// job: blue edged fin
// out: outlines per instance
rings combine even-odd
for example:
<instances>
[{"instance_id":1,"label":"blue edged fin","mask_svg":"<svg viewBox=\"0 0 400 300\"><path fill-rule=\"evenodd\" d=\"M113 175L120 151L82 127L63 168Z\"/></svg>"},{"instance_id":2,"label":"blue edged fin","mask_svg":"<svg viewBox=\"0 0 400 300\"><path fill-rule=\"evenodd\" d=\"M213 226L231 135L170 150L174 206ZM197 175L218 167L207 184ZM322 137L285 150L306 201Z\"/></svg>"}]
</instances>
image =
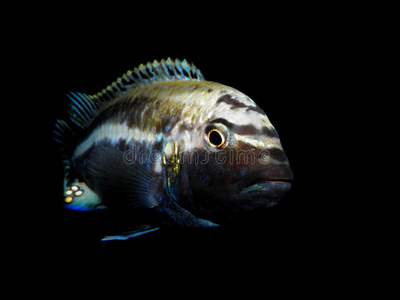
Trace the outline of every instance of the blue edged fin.
<instances>
[{"instance_id":1,"label":"blue edged fin","mask_svg":"<svg viewBox=\"0 0 400 300\"><path fill-rule=\"evenodd\" d=\"M64 185L64 195L65 207L69 209L80 211L88 211L98 209L104 209L106 208L102 203L97 194L93 191L83 182L76 182L69 185L67 184Z\"/></svg>"},{"instance_id":2,"label":"blue edged fin","mask_svg":"<svg viewBox=\"0 0 400 300\"><path fill-rule=\"evenodd\" d=\"M89 98L99 102L106 102L111 101L120 95L125 93L129 90L146 85L159 82L172 81L177 81L181 80L186 81L201 81L205 80L200 70L195 67L194 64L189 64L185 58L182 62L178 59L173 60L169 58L166 60L162 59L160 63L156 60L152 63L148 62L146 65L142 64L134 69L127 72L126 73L96 95L88 96Z\"/></svg>"},{"instance_id":3,"label":"blue edged fin","mask_svg":"<svg viewBox=\"0 0 400 300\"><path fill-rule=\"evenodd\" d=\"M117 241L125 240L136 237L145 234L159 230L159 227L154 227L150 225L138 225L132 230L125 232L121 234L106 236L100 240L103 241L112 241L119 240Z\"/></svg>"},{"instance_id":4,"label":"blue edged fin","mask_svg":"<svg viewBox=\"0 0 400 300\"><path fill-rule=\"evenodd\" d=\"M71 92L66 95L70 101L70 111L69 109L70 120L76 125L82 128L87 128L96 116L97 114L106 103L104 101L100 101L91 96L81 93L75 93Z\"/></svg>"},{"instance_id":5,"label":"blue edged fin","mask_svg":"<svg viewBox=\"0 0 400 300\"><path fill-rule=\"evenodd\" d=\"M57 120L54 127L53 134L54 134L53 139L57 144L58 145L58 149L60 150L64 165L70 165L68 153L67 149L68 145L68 137L73 135L73 132L69 125L64 121L62 120Z\"/></svg>"}]
</instances>

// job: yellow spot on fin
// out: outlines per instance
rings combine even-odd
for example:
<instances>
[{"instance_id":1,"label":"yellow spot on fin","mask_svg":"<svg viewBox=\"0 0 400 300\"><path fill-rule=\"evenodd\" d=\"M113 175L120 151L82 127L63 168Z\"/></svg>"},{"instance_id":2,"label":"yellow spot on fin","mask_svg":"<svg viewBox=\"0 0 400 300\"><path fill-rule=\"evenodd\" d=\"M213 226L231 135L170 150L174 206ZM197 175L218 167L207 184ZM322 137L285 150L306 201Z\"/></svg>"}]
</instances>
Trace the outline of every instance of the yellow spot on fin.
<instances>
[{"instance_id":1,"label":"yellow spot on fin","mask_svg":"<svg viewBox=\"0 0 400 300\"><path fill-rule=\"evenodd\" d=\"M70 186L65 186L64 193L65 199L64 197L65 207L73 210L86 211L96 209L101 209L106 208L102 204L98 196L83 182L77 182Z\"/></svg>"}]
</instances>

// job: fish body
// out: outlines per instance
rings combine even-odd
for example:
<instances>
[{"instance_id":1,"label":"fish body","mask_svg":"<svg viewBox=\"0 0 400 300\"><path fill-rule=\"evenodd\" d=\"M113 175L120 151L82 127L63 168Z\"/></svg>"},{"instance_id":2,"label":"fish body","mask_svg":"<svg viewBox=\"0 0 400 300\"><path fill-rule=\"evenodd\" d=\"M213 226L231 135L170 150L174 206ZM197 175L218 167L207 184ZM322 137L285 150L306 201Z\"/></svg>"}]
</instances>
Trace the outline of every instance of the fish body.
<instances>
[{"instance_id":1,"label":"fish body","mask_svg":"<svg viewBox=\"0 0 400 300\"><path fill-rule=\"evenodd\" d=\"M64 194L66 208L78 210L88 210L108 208L137 211L155 215L158 225L192 227L215 227L225 220L250 210L273 205L291 189L292 172L276 131L263 111L247 96L234 88L206 80L198 69L184 61L168 59L143 65L128 72L101 92L91 96L79 93L71 93L70 123L58 119L55 130L56 138L62 148L65 167ZM146 227L127 236L132 237L153 230Z\"/></svg>"}]
</instances>

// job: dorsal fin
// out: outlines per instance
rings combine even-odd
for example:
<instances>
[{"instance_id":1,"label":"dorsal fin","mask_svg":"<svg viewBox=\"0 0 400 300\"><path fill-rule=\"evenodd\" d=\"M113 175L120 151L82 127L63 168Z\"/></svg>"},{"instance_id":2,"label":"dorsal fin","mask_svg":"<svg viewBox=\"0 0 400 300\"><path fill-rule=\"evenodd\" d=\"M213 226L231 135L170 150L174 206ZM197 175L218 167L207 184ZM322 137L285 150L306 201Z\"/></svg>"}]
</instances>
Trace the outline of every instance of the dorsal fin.
<instances>
[{"instance_id":1,"label":"dorsal fin","mask_svg":"<svg viewBox=\"0 0 400 300\"><path fill-rule=\"evenodd\" d=\"M100 92L94 95L88 95L81 93L69 93L67 96L71 99L70 112L70 120L81 128L86 128L96 116L98 111L106 104L112 101L120 95L125 93L130 90L149 84L166 81L175 81L179 80L190 81L201 81L205 79L202 74L193 64L189 64L185 58L182 62L178 59L173 60L169 58L166 60L162 59L160 63L156 60L152 63L148 62L146 65L142 64L134 69L127 72Z\"/></svg>"},{"instance_id":2,"label":"dorsal fin","mask_svg":"<svg viewBox=\"0 0 400 300\"><path fill-rule=\"evenodd\" d=\"M170 57L166 60L162 59L160 63L156 60L152 63L148 62L146 65L142 64L134 69L127 72L126 73L100 92L95 95L89 96L91 98L97 98L102 101L112 99L130 89L149 84L158 82L182 80L188 81L192 80L199 81L205 80L202 74L193 64L189 64L184 58L183 62L176 58L174 62Z\"/></svg>"}]
</instances>

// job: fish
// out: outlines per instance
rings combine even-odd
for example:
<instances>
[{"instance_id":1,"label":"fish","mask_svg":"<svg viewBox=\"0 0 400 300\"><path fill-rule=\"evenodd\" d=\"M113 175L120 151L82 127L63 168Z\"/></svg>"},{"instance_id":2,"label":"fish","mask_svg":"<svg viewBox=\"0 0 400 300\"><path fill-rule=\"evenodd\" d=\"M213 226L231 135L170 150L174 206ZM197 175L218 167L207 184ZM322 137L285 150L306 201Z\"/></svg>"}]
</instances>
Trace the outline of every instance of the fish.
<instances>
[{"instance_id":1,"label":"fish","mask_svg":"<svg viewBox=\"0 0 400 300\"><path fill-rule=\"evenodd\" d=\"M132 212L130 230L103 238L103 240L125 240L166 227L196 229L218 227L240 215L263 208L274 206L290 191L293 179L293 173L277 132L262 109L249 97L236 89L216 82L206 80L200 70L186 60L168 58L143 64L129 71L94 96L78 92L68 92L69 107L67 120L57 119L54 130L54 138L60 150L64 168L63 193L63 205L68 209L79 211L89 211L107 209L117 212Z\"/></svg>"}]
</instances>

